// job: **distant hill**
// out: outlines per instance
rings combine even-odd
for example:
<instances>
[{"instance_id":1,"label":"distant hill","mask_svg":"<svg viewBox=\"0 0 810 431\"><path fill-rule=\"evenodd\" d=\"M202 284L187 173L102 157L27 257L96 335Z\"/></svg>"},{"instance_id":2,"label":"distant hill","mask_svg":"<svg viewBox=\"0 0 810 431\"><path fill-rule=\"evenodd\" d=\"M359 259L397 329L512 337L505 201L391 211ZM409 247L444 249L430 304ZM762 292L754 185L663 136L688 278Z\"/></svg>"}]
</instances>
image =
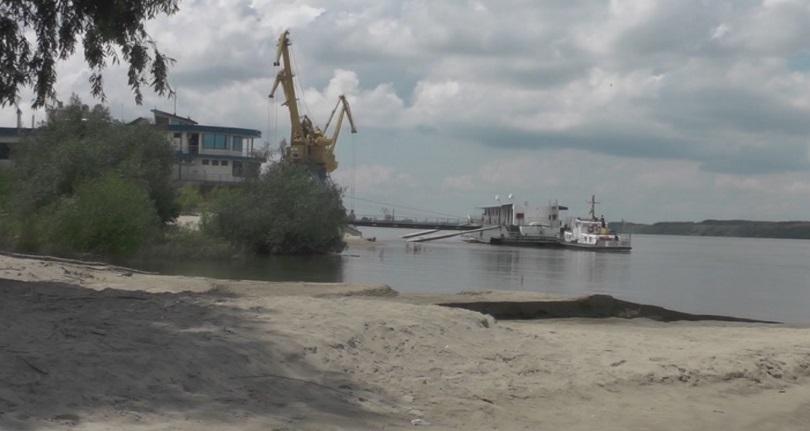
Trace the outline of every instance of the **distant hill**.
<instances>
[{"instance_id":1,"label":"distant hill","mask_svg":"<svg viewBox=\"0 0 810 431\"><path fill-rule=\"evenodd\" d=\"M810 221L795 221L771 222L740 220L705 220L700 222L660 222L652 224L643 224L627 222L623 224L620 222L610 223L609 227L615 231L645 234L673 235L712 236L739 237L777 238L804 239L810 239Z\"/></svg>"}]
</instances>

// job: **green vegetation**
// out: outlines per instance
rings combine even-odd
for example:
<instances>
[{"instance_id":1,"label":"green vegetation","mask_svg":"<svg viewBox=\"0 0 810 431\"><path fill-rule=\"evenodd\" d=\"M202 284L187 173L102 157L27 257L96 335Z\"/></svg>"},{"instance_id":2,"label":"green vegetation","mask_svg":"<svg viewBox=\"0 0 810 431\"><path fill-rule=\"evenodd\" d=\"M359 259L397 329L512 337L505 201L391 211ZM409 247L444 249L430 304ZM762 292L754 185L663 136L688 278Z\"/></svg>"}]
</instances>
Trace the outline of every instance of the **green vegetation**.
<instances>
[{"instance_id":1,"label":"green vegetation","mask_svg":"<svg viewBox=\"0 0 810 431\"><path fill-rule=\"evenodd\" d=\"M97 105L91 109L74 96L67 106L50 111L47 123L19 145L13 153L15 174L20 180L17 185L15 206L25 213L35 212L62 197L72 195L78 185L90 179L99 178L110 172L135 183L147 192L161 220L165 222L177 216L176 192L171 182L171 174L174 161L174 153L162 132L147 125L129 125L114 121L107 109Z\"/></svg>"},{"instance_id":2,"label":"green vegetation","mask_svg":"<svg viewBox=\"0 0 810 431\"><path fill-rule=\"evenodd\" d=\"M137 183L120 178L112 174L108 174L100 178L91 180L79 185L72 196L60 199L53 212L41 218L47 223L44 228L47 241L58 252L68 252L75 251L97 255L108 255L119 256L130 255L139 249L146 239L153 237L159 225L159 219L147 193Z\"/></svg>"},{"instance_id":3,"label":"green vegetation","mask_svg":"<svg viewBox=\"0 0 810 431\"><path fill-rule=\"evenodd\" d=\"M170 180L174 155L163 134L148 125L126 125L112 120L108 111L100 105L90 109L74 96L67 106L49 111L48 122L14 148L13 187L7 196L2 235L6 246L33 252L45 252L72 255L129 255L158 233L162 224L177 216L175 191Z\"/></svg>"},{"instance_id":4,"label":"green vegetation","mask_svg":"<svg viewBox=\"0 0 810 431\"><path fill-rule=\"evenodd\" d=\"M272 165L266 173L235 188L216 189L205 196L195 187L174 188L171 175L175 155L163 132L148 125L125 124L112 120L107 110L99 106L88 108L75 96L67 106L51 111L47 123L17 146L12 155L15 164L12 172L0 172L0 247L30 252L77 256L90 255L100 257L225 258L237 255L264 254L309 254L339 251L343 248L342 233L346 220L340 189L330 181L320 182L305 168L281 164ZM181 209L186 213L202 214L202 229L177 226L173 223Z\"/></svg>"},{"instance_id":5,"label":"green vegetation","mask_svg":"<svg viewBox=\"0 0 810 431\"><path fill-rule=\"evenodd\" d=\"M133 257L133 261L145 261L164 260L168 261L187 260L220 259L226 259L234 257L243 257L244 255L229 242L223 239L211 236L199 230L171 225L164 227L161 235L149 244L145 244Z\"/></svg>"},{"instance_id":6,"label":"green vegetation","mask_svg":"<svg viewBox=\"0 0 810 431\"><path fill-rule=\"evenodd\" d=\"M33 107L43 107L47 99L53 96L53 89L56 79L56 59L67 60L79 46L91 71L89 79L94 96L104 98L102 72L107 63L128 63L128 83L133 91L137 104L141 103L141 86L146 85L162 95L169 91L167 69L172 60L161 53L144 28L144 22L163 14L170 15L178 11L178 0L132 0L101 3L97 0L14 0L2 2L0 10L0 106L14 103L21 87L32 85L36 96Z\"/></svg>"},{"instance_id":7,"label":"green vegetation","mask_svg":"<svg viewBox=\"0 0 810 431\"><path fill-rule=\"evenodd\" d=\"M235 245L257 254L309 254L339 251L343 249L342 231L347 222L339 188L329 180L322 182L316 179L306 168L279 163L273 165L256 180L247 182L243 188L231 190L221 190L213 197L210 211L204 216L203 231L217 237L226 239Z\"/></svg>"},{"instance_id":8,"label":"green vegetation","mask_svg":"<svg viewBox=\"0 0 810 431\"><path fill-rule=\"evenodd\" d=\"M0 168L0 247L5 248L9 247L13 230L12 221L9 214L13 180L10 170Z\"/></svg>"},{"instance_id":9,"label":"green vegetation","mask_svg":"<svg viewBox=\"0 0 810 431\"><path fill-rule=\"evenodd\" d=\"M707 236L742 237L773 238L798 239L810 239L810 222L801 221L770 222L739 220L707 220L700 222L662 222L651 224L625 223L624 232L647 234L670 235ZM622 231L622 223L611 223L611 228Z\"/></svg>"},{"instance_id":10,"label":"green vegetation","mask_svg":"<svg viewBox=\"0 0 810 431\"><path fill-rule=\"evenodd\" d=\"M180 214L197 214L203 210L205 203L205 199L197 186L184 186L179 189L177 201L178 203Z\"/></svg>"}]
</instances>

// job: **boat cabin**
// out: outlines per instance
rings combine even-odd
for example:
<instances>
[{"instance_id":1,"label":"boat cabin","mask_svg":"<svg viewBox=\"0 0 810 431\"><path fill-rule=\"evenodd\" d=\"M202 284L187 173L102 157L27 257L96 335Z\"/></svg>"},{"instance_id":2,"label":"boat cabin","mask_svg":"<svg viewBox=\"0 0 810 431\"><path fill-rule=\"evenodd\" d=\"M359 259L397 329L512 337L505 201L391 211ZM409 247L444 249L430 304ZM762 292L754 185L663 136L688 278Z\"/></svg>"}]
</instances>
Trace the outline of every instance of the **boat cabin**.
<instances>
[{"instance_id":1,"label":"boat cabin","mask_svg":"<svg viewBox=\"0 0 810 431\"><path fill-rule=\"evenodd\" d=\"M480 207L483 211L482 218L482 225L496 225L505 226L518 225L518 222L524 218L524 212L516 212L513 203Z\"/></svg>"}]
</instances>

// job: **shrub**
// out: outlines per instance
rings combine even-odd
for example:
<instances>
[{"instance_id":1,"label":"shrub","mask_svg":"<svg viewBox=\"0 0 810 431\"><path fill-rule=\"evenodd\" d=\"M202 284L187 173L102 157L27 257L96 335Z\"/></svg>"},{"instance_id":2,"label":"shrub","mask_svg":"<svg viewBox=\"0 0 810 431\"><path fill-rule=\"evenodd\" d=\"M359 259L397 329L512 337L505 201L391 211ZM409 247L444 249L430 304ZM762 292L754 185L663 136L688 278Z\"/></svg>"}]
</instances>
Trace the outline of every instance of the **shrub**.
<instances>
[{"instance_id":1,"label":"shrub","mask_svg":"<svg viewBox=\"0 0 810 431\"><path fill-rule=\"evenodd\" d=\"M50 110L47 123L16 146L14 152L16 177L20 179L15 195L15 206L23 217L74 193L78 185L86 181L98 178L110 171L115 171L122 177L137 183L148 193L161 220L168 221L177 216L176 192L171 180L174 152L163 133L146 124L123 124L112 119L107 109L98 105L90 109L75 96L67 106Z\"/></svg>"},{"instance_id":2,"label":"shrub","mask_svg":"<svg viewBox=\"0 0 810 431\"><path fill-rule=\"evenodd\" d=\"M183 214L195 214L202 210L205 201L197 186L183 186L179 191L177 200L180 212Z\"/></svg>"},{"instance_id":3,"label":"shrub","mask_svg":"<svg viewBox=\"0 0 810 431\"><path fill-rule=\"evenodd\" d=\"M48 243L61 251L120 256L133 254L142 243L156 233L161 222L147 192L134 181L123 179L114 174L108 174L102 177L79 184L73 196L66 197L56 204L53 213L45 219Z\"/></svg>"},{"instance_id":4,"label":"shrub","mask_svg":"<svg viewBox=\"0 0 810 431\"><path fill-rule=\"evenodd\" d=\"M257 254L317 254L338 251L343 249L342 230L346 224L346 215L342 202L340 189L329 180L321 181L316 178L304 167L278 163L273 165L257 179L246 182L242 188L218 191L212 195L211 209L203 218L203 231L228 240Z\"/></svg>"},{"instance_id":5,"label":"shrub","mask_svg":"<svg viewBox=\"0 0 810 431\"><path fill-rule=\"evenodd\" d=\"M176 261L181 259L185 261L205 259L228 259L239 255L238 250L234 249L231 243L221 238L208 235L199 230L178 226L167 226L162 232L161 236L143 247L134 257L134 261L149 261L160 260L166 262Z\"/></svg>"}]
</instances>

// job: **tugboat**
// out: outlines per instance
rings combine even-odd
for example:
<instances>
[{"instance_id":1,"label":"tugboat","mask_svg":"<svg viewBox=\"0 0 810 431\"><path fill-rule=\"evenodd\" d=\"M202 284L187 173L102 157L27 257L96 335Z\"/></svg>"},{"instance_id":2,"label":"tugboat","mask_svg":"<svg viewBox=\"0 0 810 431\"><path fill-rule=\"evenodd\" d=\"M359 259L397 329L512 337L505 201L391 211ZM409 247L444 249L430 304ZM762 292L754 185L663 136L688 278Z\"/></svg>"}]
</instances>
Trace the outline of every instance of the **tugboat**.
<instances>
[{"instance_id":1,"label":"tugboat","mask_svg":"<svg viewBox=\"0 0 810 431\"><path fill-rule=\"evenodd\" d=\"M596 206L597 202L594 194L589 202L591 206L590 211L589 218L581 218L577 217L570 219L568 223L563 229L563 233L560 244L566 247L571 248L598 251L604 251L627 252L631 251L631 237L628 235L611 231L607 226L604 216L596 217Z\"/></svg>"}]
</instances>

